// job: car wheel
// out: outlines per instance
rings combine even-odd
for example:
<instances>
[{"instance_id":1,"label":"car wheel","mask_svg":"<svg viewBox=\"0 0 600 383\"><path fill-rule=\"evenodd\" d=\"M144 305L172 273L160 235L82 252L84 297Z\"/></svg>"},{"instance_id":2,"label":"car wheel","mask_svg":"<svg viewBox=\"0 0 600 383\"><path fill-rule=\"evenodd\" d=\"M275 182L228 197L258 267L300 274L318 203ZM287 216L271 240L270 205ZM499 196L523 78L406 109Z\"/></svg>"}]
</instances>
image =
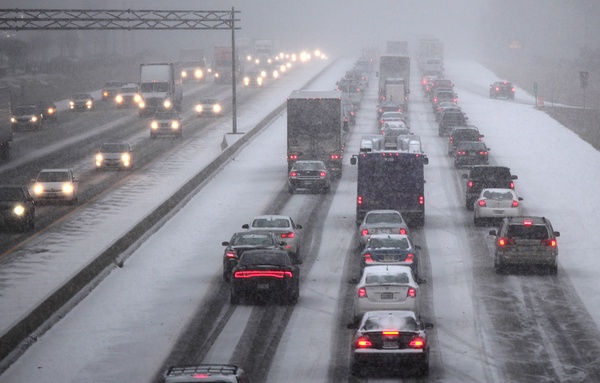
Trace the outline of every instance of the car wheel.
<instances>
[{"instance_id":1,"label":"car wheel","mask_svg":"<svg viewBox=\"0 0 600 383\"><path fill-rule=\"evenodd\" d=\"M150 138L154 139L157 137L153 134L150 134Z\"/></svg>"},{"instance_id":2,"label":"car wheel","mask_svg":"<svg viewBox=\"0 0 600 383\"><path fill-rule=\"evenodd\" d=\"M558 266L559 265L555 264L551 266L550 265L548 272L551 275L557 275L558 270Z\"/></svg>"},{"instance_id":3,"label":"car wheel","mask_svg":"<svg viewBox=\"0 0 600 383\"><path fill-rule=\"evenodd\" d=\"M293 187L289 186L288 189L289 194L294 194L295 190Z\"/></svg>"},{"instance_id":4,"label":"car wheel","mask_svg":"<svg viewBox=\"0 0 600 383\"><path fill-rule=\"evenodd\" d=\"M230 282L231 278L231 272L227 270L224 270L223 273L223 280L226 282Z\"/></svg>"},{"instance_id":5,"label":"car wheel","mask_svg":"<svg viewBox=\"0 0 600 383\"><path fill-rule=\"evenodd\" d=\"M496 274L503 274L504 272L504 268L496 258L495 257L494 266L494 267Z\"/></svg>"},{"instance_id":6,"label":"car wheel","mask_svg":"<svg viewBox=\"0 0 600 383\"><path fill-rule=\"evenodd\" d=\"M418 366L418 375L421 376L428 376L429 374L429 362L430 361L426 360L419 365Z\"/></svg>"},{"instance_id":7,"label":"car wheel","mask_svg":"<svg viewBox=\"0 0 600 383\"><path fill-rule=\"evenodd\" d=\"M327 188L323 188L321 192L323 193L321 194L328 194L330 191L330 187L325 187Z\"/></svg>"},{"instance_id":8,"label":"car wheel","mask_svg":"<svg viewBox=\"0 0 600 383\"><path fill-rule=\"evenodd\" d=\"M233 289L230 294L230 304L235 305L239 304L240 302L240 298L238 294L234 293Z\"/></svg>"},{"instance_id":9,"label":"car wheel","mask_svg":"<svg viewBox=\"0 0 600 383\"><path fill-rule=\"evenodd\" d=\"M482 223L481 218L474 217L474 225L477 226L482 226Z\"/></svg>"},{"instance_id":10,"label":"car wheel","mask_svg":"<svg viewBox=\"0 0 600 383\"><path fill-rule=\"evenodd\" d=\"M470 211L474 210L474 206L473 205L475 201L471 199L466 199L466 209Z\"/></svg>"}]
</instances>

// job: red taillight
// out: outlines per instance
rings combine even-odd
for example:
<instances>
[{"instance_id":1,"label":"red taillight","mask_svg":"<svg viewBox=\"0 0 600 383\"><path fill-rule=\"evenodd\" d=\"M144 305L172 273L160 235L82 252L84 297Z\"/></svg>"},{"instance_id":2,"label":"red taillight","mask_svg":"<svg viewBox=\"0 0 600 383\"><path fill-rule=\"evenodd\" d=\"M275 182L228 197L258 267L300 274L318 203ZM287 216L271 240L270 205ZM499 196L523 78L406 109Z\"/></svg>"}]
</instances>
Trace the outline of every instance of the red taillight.
<instances>
[{"instance_id":1,"label":"red taillight","mask_svg":"<svg viewBox=\"0 0 600 383\"><path fill-rule=\"evenodd\" d=\"M289 157L288 158L289 160L293 160L294 161L298 159L298 155L292 154L291 154L287 156Z\"/></svg>"},{"instance_id":2,"label":"red taillight","mask_svg":"<svg viewBox=\"0 0 600 383\"><path fill-rule=\"evenodd\" d=\"M453 100L453 104L454 102L456 105L457 101L457 98L454 98Z\"/></svg>"},{"instance_id":3,"label":"red taillight","mask_svg":"<svg viewBox=\"0 0 600 383\"><path fill-rule=\"evenodd\" d=\"M330 158L333 160L338 160L342 157L338 154L332 154L331 156L330 154Z\"/></svg>"},{"instance_id":4,"label":"red taillight","mask_svg":"<svg viewBox=\"0 0 600 383\"><path fill-rule=\"evenodd\" d=\"M518 207L519 205L519 204L518 200L513 200L511 206L514 207Z\"/></svg>"},{"instance_id":5,"label":"red taillight","mask_svg":"<svg viewBox=\"0 0 600 383\"><path fill-rule=\"evenodd\" d=\"M542 246L546 246L553 247L553 248L557 247L557 240L555 239L548 239L544 240L541 240L541 244Z\"/></svg>"},{"instance_id":6,"label":"red taillight","mask_svg":"<svg viewBox=\"0 0 600 383\"><path fill-rule=\"evenodd\" d=\"M288 232L286 233L281 233L281 238L293 238L295 237L295 233L293 232Z\"/></svg>"},{"instance_id":7,"label":"red taillight","mask_svg":"<svg viewBox=\"0 0 600 383\"><path fill-rule=\"evenodd\" d=\"M363 197L359 195L358 197L357 195L357 203L358 205L362 205L363 201Z\"/></svg>"},{"instance_id":8,"label":"red taillight","mask_svg":"<svg viewBox=\"0 0 600 383\"><path fill-rule=\"evenodd\" d=\"M468 154L464 151L459 151L458 150L457 155L462 156L460 155L465 155Z\"/></svg>"},{"instance_id":9,"label":"red taillight","mask_svg":"<svg viewBox=\"0 0 600 383\"><path fill-rule=\"evenodd\" d=\"M415 298L416 296L416 289L415 289L411 287L411 288L408 289L407 293L407 297Z\"/></svg>"},{"instance_id":10,"label":"red taillight","mask_svg":"<svg viewBox=\"0 0 600 383\"><path fill-rule=\"evenodd\" d=\"M358 348L368 348L372 347L372 343L369 339L369 338L363 336L363 337L358 338L355 343L355 346Z\"/></svg>"},{"instance_id":11,"label":"red taillight","mask_svg":"<svg viewBox=\"0 0 600 383\"><path fill-rule=\"evenodd\" d=\"M370 253L367 253L363 255L363 256L365 263L373 263L373 260Z\"/></svg>"},{"instance_id":12,"label":"red taillight","mask_svg":"<svg viewBox=\"0 0 600 383\"><path fill-rule=\"evenodd\" d=\"M409 343L410 348L421 349L425 348L426 344L426 340L423 338L419 337L414 337Z\"/></svg>"},{"instance_id":13,"label":"red taillight","mask_svg":"<svg viewBox=\"0 0 600 383\"><path fill-rule=\"evenodd\" d=\"M474 187L473 186L473 181L468 181L467 183L467 187L470 188Z\"/></svg>"},{"instance_id":14,"label":"red taillight","mask_svg":"<svg viewBox=\"0 0 600 383\"><path fill-rule=\"evenodd\" d=\"M237 258L237 253L234 251L227 251L226 256L228 258Z\"/></svg>"},{"instance_id":15,"label":"red taillight","mask_svg":"<svg viewBox=\"0 0 600 383\"><path fill-rule=\"evenodd\" d=\"M449 137L449 142L451 145L453 141L453 137Z\"/></svg>"},{"instance_id":16,"label":"red taillight","mask_svg":"<svg viewBox=\"0 0 600 383\"><path fill-rule=\"evenodd\" d=\"M501 238L498 239L498 246L502 247L512 245L516 244L515 243L514 239L501 237Z\"/></svg>"},{"instance_id":17,"label":"red taillight","mask_svg":"<svg viewBox=\"0 0 600 383\"><path fill-rule=\"evenodd\" d=\"M486 201L483 199L482 199L478 201L478 205L481 207L486 207Z\"/></svg>"},{"instance_id":18,"label":"red taillight","mask_svg":"<svg viewBox=\"0 0 600 383\"><path fill-rule=\"evenodd\" d=\"M414 260L414 255L412 253L408 253L405 259L405 262L410 263L412 263Z\"/></svg>"},{"instance_id":19,"label":"red taillight","mask_svg":"<svg viewBox=\"0 0 600 383\"><path fill-rule=\"evenodd\" d=\"M434 98L433 102L436 103L437 103L437 98Z\"/></svg>"},{"instance_id":20,"label":"red taillight","mask_svg":"<svg viewBox=\"0 0 600 383\"><path fill-rule=\"evenodd\" d=\"M323 171L320 172L320 177L323 178L325 178L327 175L327 173Z\"/></svg>"},{"instance_id":21,"label":"red taillight","mask_svg":"<svg viewBox=\"0 0 600 383\"><path fill-rule=\"evenodd\" d=\"M369 233L368 229L363 229L361 232L361 236L365 236L370 234Z\"/></svg>"},{"instance_id":22,"label":"red taillight","mask_svg":"<svg viewBox=\"0 0 600 383\"><path fill-rule=\"evenodd\" d=\"M259 277L269 277L273 278L282 279L286 277L292 278L293 276L292 271L268 270L246 270L244 271L236 271L234 274L234 278L239 279L245 279Z\"/></svg>"},{"instance_id":23,"label":"red taillight","mask_svg":"<svg viewBox=\"0 0 600 383\"><path fill-rule=\"evenodd\" d=\"M382 118L380 121L380 124L383 124L384 122L384 121Z\"/></svg>"},{"instance_id":24,"label":"red taillight","mask_svg":"<svg viewBox=\"0 0 600 383\"><path fill-rule=\"evenodd\" d=\"M212 375L201 373L196 373L192 375L192 378L197 379L204 379L212 377L210 376Z\"/></svg>"},{"instance_id":25,"label":"red taillight","mask_svg":"<svg viewBox=\"0 0 600 383\"><path fill-rule=\"evenodd\" d=\"M295 178L297 177L297 173L298 172L294 171L290 173L290 177Z\"/></svg>"},{"instance_id":26,"label":"red taillight","mask_svg":"<svg viewBox=\"0 0 600 383\"><path fill-rule=\"evenodd\" d=\"M496 87L496 91L499 91L500 90L499 87Z\"/></svg>"},{"instance_id":27,"label":"red taillight","mask_svg":"<svg viewBox=\"0 0 600 383\"><path fill-rule=\"evenodd\" d=\"M480 150L479 155L488 155L488 152L486 151L481 151Z\"/></svg>"},{"instance_id":28,"label":"red taillight","mask_svg":"<svg viewBox=\"0 0 600 383\"><path fill-rule=\"evenodd\" d=\"M399 233L400 234L405 235L407 234L407 230L404 228L400 228Z\"/></svg>"},{"instance_id":29,"label":"red taillight","mask_svg":"<svg viewBox=\"0 0 600 383\"><path fill-rule=\"evenodd\" d=\"M513 189L514 189L515 186L513 181L511 181L510 184L510 188Z\"/></svg>"},{"instance_id":30,"label":"red taillight","mask_svg":"<svg viewBox=\"0 0 600 383\"><path fill-rule=\"evenodd\" d=\"M515 92L515 88L512 88L511 91L514 92Z\"/></svg>"},{"instance_id":31,"label":"red taillight","mask_svg":"<svg viewBox=\"0 0 600 383\"><path fill-rule=\"evenodd\" d=\"M362 287L358 289L358 297L361 298L367 298L367 292L366 288Z\"/></svg>"},{"instance_id":32,"label":"red taillight","mask_svg":"<svg viewBox=\"0 0 600 383\"><path fill-rule=\"evenodd\" d=\"M419 196L419 205L423 206L424 204L424 196L420 195L422 196Z\"/></svg>"},{"instance_id":33,"label":"red taillight","mask_svg":"<svg viewBox=\"0 0 600 383\"><path fill-rule=\"evenodd\" d=\"M530 220L527 219L523 221L523 225L526 226L532 226L533 224L534 223Z\"/></svg>"}]
</instances>

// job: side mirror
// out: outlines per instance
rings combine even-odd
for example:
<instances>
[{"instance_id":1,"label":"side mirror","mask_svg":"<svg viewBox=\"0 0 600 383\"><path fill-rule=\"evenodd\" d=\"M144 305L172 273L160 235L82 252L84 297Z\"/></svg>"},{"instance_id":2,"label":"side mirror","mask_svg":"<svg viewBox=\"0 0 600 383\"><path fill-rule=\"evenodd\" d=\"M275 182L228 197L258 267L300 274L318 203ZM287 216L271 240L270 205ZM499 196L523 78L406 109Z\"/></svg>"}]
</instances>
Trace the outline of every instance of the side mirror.
<instances>
[{"instance_id":1,"label":"side mirror","mask_svg":"<svg viewBox=\"0 0 600 383\"><path fill-rule=\"evenodd\" d=\"M296 229L302 229L303 228L302 225L298 224L296 225Z\"/></svg>"},{"instance_id":2,"label":"side mirror","mask_svg":"<svg viewBox=\"0 0 600 383\"><path fill-rule=\"evenodd\" d=\"M417 282L419 284L425 284L428 282L424 279L418 279Z\"/></svg>"},{"instance_id":3,"label":"side mirror","mask_svg":"<svg viewBox=\"0 0 600 383\"><path fill-rule=\"evenodd\" d=\"M553 234L555 237L559 237L560 236L560 232L558 231L554 231Z\"/></svg>"},{"instance_id":4,"label":"side mirror","mask_svg":"<svg viewBox=\"0 0 600 383\"><path fill-rule=\"evenodd\" d=\"M348 283L350 284L354 284L354 285L358 284L359 280L358 278L352 278L350 279L349 279Z\"/></svg>"},{"instance_id":5,"label":"side mirror","mask_svg":"<svg viewBox=\"0 0 600 383\"><path fill-rule=\"evenodd\" d=\"M356 165L357 161L357 157L356 156L352 156L350 159L350 164L352 165Z\"/></svg>"},{"instance_id":6,"label":"side mirror","mask_svg":"<svg viewBox=\"0 0 600 383\"><path fill-rule=\"evenodd\" d=\"M518 197L519 202L520 201L523 201L523 198L522 197Z\"/></svg>"},{"instance_id":7,"label":"side mirror","mask_svg":"<svg viewBox=\"0 0 600 383\"><path fill-rule=\"evenodd\" d=\"M420 245L415 245L414 248L418 250L421 250L422 249Z\"/></svg>"},{"instance_id":8,"label":"side mirror","mask_svg":"<svg viewBox=\"0 0 600 383\"><path fill-rule=\"evenodd\" d=\"M518 179L518 176L517 175L513 175L512 174L511 179L516 180L514 179Z\"/></svg>"},{"instance_id":9,"label":"side mirror","mask_svg":"<svg viewBox=\"0 0 600 383\"><path fill-rule=\"evenodd\" d=\"M229 246L229 242L227 241L223 241L222 244L222 246Z\"/></svg>"},{"instance_id":10,"label":"side mirror","mask_svg":"<svg viewBox=\"0 0 600 383\"><path fill-rule=\"evenodd\" d=\"M430 330L434 328L434 325L431 323L428 322L424 324L424 328L427 330Z\"/></svg>"},{"instance_id":11,"label":"side mirror","mask_svg":"<svg viewBox=\"0 0 600 383\"><path fill-rule=\"evenodd\" d=\"M243 224L242 227L244 229L249 229L249 225L247 224Z\"/></svg>"},{"instance_id":12,"label":"side mirror","mask_svg":"<svg viewBox=\"0 0 600 383\"><path fill-rule=\"evenodd\" d=\"M279 245L283 247L284 247L288 244L286 243L288 242L283 241L279 242Z\"/></svg>"},{"instance_id":13,"label":"side mirror","mask_svg":"<svg viewBox=\"0 0 600 383\"><path fill-rule=\"evenodd\" d=\"M358 326L353 322L349 322L351 323L347 323L346 328L352 330L356 330Z\"/></svg>"}]
</instances>

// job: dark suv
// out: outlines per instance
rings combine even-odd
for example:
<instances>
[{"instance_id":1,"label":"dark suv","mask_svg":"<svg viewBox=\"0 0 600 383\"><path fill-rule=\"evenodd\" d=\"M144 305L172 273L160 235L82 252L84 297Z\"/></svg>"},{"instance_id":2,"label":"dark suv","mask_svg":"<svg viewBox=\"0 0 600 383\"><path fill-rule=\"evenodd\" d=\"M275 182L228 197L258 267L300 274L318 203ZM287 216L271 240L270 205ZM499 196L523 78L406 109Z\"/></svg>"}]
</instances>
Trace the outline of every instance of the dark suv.
<instances>
[{"instance_id":1,"label":"dark suv","mask_svg":"<svg viewBox=\"0 0 600 383\"><path fill-rule=\"evenodd\" d=\"M444 136L451 132L454 127L461 126L467 126L468 121L468 117L458 108L453 108L442 112L439 118L439 127L438 132L439 136Z\"/></svg>"},{"instance_id":2,"label":"dark suv","mask_svg":"<svg viewBox=\"0 0 600 383\"><path fill-rule=\"evenodd\" d=\"M164 375L162 383L179 383L200 382L211 383L215 382L222 383L250 383L248 376L242 369L235 365L215 364L204 364L192 366L178 366L170 367Z\"/></svg>"},{"instance_id":3,"label":"dark suv","mask_svg":"<svg viewBox=\"0 0 600 383\"><path fill-rule=\"evenodd\" d=\"M512 175L508 167L491 165L476 165L471 168L468 174L463 174L461 177L467 179L466 190L466 206L467 210L473 210L474 206L473 205L480 193L485 188L507 188L514 189L514 180L518 179L517 175Z\"/></svg>"},{"instance_id":4,"label":"dark suv","mask_svg":"<svg viewBox=\"0 0 600 383\"><path fill-rule=\"evenodd\" d=\"M453 155L455 154L459 143L465 141L480 141L484 137L475 126L470 126L466 127L454 127L451 132L448 141L448 154Z\"/></svg>"},{"instance_id":5,"label":"dark suv","mask_svg":"<svg viewBox=\"0 0 600 383\"><path fill-rule=\"evenodd\" d=\"M490 85L490 98L504 97L508 99L514 99L515 93L515 88L513 87L511 82L504 81L500 81L494 83Z\"/></svg>"},{"instance_id":6,"label":"dark suv","mask_svg":"<svg viewBox=\"0 0 600 383\"><path fill-rule=\"evenodd\" d=\"M26 186L18 186L4 185L0 187L0 224L8 229L16 229L22 231L26 231L33 230L35 225L35 203Z\"/></svg>"},{"instance_id":7,"label":"dark suv","mask_svg":"<svg viewBox=\"0 0 600 383\"><path fill-rule=\"evenodd\" d=\"M544 217L510 217L504 218L498 231L492 229L488 234L496 236L495 245L494 266L497 273L502 272L505 266L509 265L518 266L544 266L548 267L551 274L557 274L557 266L558 246L557 239L560 235L559 231L554 231L553 227L548 219Z\"/></svg>"}]
</instances>

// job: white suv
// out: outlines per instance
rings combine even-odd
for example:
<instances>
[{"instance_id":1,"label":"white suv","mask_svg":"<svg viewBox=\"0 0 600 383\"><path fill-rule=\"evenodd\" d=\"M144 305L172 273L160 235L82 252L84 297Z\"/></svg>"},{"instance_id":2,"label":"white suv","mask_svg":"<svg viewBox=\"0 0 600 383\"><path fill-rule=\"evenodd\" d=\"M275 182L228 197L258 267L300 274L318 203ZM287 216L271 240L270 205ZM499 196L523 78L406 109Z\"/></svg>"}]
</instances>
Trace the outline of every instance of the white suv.
<instances>
[{"instance_id":1,"label":"white suv","mask_svg":"<svg viewBox=\"0 0 600 383\"><path fill-rule=\"evenodd\" d=\"M42 169L34 181L33 190L33 196L36 201L62 200L72 204L77 201L78 184L71 169Z\"/></svg>"}]
</instances>

